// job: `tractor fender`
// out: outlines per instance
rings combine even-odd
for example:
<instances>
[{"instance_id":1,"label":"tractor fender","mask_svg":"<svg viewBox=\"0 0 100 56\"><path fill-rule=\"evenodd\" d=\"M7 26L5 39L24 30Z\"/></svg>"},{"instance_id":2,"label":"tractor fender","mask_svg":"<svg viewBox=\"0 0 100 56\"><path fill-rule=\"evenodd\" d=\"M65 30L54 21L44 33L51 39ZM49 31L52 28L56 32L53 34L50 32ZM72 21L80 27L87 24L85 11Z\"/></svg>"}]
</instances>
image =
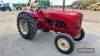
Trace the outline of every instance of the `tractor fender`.
<instances>
[{"instance_id":1,"label":"tractor fender","mask_svg":"<svg viewBox=\"0 0 100 56\"><path fill-rule=\"evenodd\" d=\"M37 14L31 11L23 11L19 13L18 16L22 14L27 14L34 19L38 17Z\"/></svg>"}]
</instances>

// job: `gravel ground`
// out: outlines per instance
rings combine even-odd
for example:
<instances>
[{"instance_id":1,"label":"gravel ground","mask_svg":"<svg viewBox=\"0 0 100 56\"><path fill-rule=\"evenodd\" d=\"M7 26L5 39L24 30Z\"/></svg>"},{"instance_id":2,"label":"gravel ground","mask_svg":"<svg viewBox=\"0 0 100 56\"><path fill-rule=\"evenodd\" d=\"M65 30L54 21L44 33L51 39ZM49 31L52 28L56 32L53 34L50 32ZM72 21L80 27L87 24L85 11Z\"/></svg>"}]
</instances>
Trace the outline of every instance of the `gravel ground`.
<instances>
[{"instance_id":1,"label":"gravel ground","mask_svg":"<svg viewBox=\"0 0 100 56\"><path fill-rule=\"evenodd\" d=\"M100 33L99 35L100 31L99 29L100 27L100 22L99 24L100 18L99 20L100 16L100 12L99 11L93 12L95 11L91 11L85 10L87 11L80 10L78 10L84 14L84 19L82 27L85 29L86 34L85 38L81 41L79 42L75 42L76 44L75 49L73 53L68 55L62 54L59 52L57 50L54 44L54 40L56 36L57 35L53 32L52 31L47 33L43 32L39 30L37 35L36 36L34 40L29 41L21 38L21 37L18 32L16 28L17 28L16 25L16 18L18 13L17 11L7 12L1 12L0 10L0 27L1 25L0 30L0 56L100 56ZM77 53L77 48L95 48L95 53Z\"/></svg>"}]
</instances>

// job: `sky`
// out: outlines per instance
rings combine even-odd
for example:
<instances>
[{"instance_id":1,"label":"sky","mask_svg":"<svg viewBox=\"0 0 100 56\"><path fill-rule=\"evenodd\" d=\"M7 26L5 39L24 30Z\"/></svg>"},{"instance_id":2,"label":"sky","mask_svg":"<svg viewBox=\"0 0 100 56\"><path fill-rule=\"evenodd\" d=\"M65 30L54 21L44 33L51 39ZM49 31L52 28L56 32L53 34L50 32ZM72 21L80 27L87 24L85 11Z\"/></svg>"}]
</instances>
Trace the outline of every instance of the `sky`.
<instances>
[{"instance_id":1,"label":"sky","mask_svg":"<svg viewBox=\"0 0 100 56\"><path fill-rule=\"evenodd\" d=\"M20 3L18 2L23 3L27 3L29 1L27 0L2 0L2 1L12 3ZM59 5L62 5L62 1L64 0L51 0L49 1L53 4ZM74 0L66 0L65 4L66 2L66 5L70 5ZM1 1L1 0L0 0L0 1Z\"/></svg>"}]
</instances>

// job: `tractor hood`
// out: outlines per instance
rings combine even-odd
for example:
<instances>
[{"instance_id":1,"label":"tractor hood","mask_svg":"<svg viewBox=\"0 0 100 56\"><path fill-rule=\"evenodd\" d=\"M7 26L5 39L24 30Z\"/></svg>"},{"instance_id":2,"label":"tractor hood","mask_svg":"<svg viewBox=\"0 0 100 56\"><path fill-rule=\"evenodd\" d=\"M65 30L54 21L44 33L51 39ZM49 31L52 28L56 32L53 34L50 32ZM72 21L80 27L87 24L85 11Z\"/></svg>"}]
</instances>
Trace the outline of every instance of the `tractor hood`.
<instances>
[{"instance_id":1,"label":"tractor hood","mask_svg":"<svg viewBox=\"0 0 100 56\"><path fill-rule=\"evenodd\" d=\"M82 19L83 14L79 12L73 11L63 11L65 12L61 11L54 10L50 10L45 14L49 14L49 18L51 18L57 20L68 20L66 21L71 20L78 20L78 18Z\"/></svg>"},{"instance_id":2,"label":"tractor hood","mask_svg":"<svg viewBox=\"0 0 100 56\"><path fill-rule=\"evenodd\" d=\"M83 14L79 12L71 11L63 11L65 12L61 11L50 11L48 12L49 18L50 19L55 21L59 21L63 22L68 26L73 29L76 28L77 29L81 28L82 20Z\"/></svg>"},{"instance_id":3,"label":"tractor hood","mask_svg":"<svg viewBox=\"0 0 100 56\"><path fill-rule=\"evenodd\" d=\"M56 14L61 15L74 16L81 15L81 13L80 12L72 11L61 11L57 10L59 11L55 10L49 10L48 13L52 13Z\"/></svg>"}]
</instances>

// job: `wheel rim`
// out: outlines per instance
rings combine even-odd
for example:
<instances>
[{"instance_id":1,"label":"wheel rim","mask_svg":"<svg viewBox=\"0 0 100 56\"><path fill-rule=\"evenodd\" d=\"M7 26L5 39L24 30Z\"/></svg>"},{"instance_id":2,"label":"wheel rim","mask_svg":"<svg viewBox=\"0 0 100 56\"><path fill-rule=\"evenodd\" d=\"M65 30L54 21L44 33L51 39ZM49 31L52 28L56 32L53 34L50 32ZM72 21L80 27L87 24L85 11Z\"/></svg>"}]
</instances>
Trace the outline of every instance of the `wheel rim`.
<instances>
[{"instance_id":1,"label":"wheel rim","mask_svg":"<svg viewBox=\"0 0 100 56\"><path fill-rule=\"evenodd\" d=\"M78 39L79 39L81 35L81 33L80 33L75 37L73 38Z\"/></svg>"},{"instance_id":2,"label":"wheel rim","mask_svg":"<svg viewBox=\"0 0 100 56\"><path fill-rule=\"evenodd\" d=\"M59 48L64 51L68 51L70 47L70 45L68 41L64 38L60 38L57 43Z\"/></svg>"},{"instance_id":3,"label":"wheel rim","mask_svg":"<svg viewBox=\"0 0 100 56\"><path fill-rule=\"evenodd\" d=\"M28 30L28 25L27 21L26 21L23 19L22 18L19 22L19 26L20 30L23 34L28 34L29 28Z\"/></svg>"}]
</instances>

